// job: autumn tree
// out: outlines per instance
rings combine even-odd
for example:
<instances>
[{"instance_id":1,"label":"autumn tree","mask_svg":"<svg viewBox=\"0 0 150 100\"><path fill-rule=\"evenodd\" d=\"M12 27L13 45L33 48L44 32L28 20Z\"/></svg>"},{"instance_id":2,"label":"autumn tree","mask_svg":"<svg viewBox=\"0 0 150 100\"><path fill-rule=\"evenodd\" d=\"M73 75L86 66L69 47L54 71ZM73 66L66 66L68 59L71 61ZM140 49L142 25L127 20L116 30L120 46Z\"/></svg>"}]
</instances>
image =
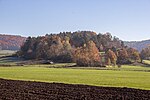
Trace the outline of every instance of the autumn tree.
<instances>
[{"instance_id":1,"label":"autumn tree","mask_svg":"<svg viewBox=\"0 0 150 100\"><path fill-rule=\"evenodd\" d=\"M112 50L109 49L106 54L107 54L107 57L109 60L107 60L115 66L116 65L117 58L115 54ZM110 60L110 61L109 61Z\"/></svg>"},{"instance_id":2,"label":"autumn tree","mask_svg":"<svg viewBox=\"0 0 150 100\"><path fill-rule=\"evenodd\" d=\"M95 32L87 31L76 31L78 32L73 32L71 38L70 36L71 44L75 46L76 47L80 47L84 45L82 44L86 44L88 41L92 40L94 43L95 39L95 36L97 36Z\"/></svg>"},{"instance_id":3,"label":"autumn tree","mask_svg":"<svg viewBox=\"0 0 150 100\"><path fill-rule=\"evenodd\" d=\"M124 48L118 50L117 63L120 64L124 64L129 63L127 50Z\"/></svg>"},{"instance_id":4,"label":"autumn tree","mask_svg":"<svg viewBox=\"0 0 150 100\"><path fill-rule=\"evenodd\" d=\"M127 50L129 59L135 62L136 61L140 60L140 54L139 53L136 49L132 48L128 48Z\"/></svg>"},{"instance_id":5,"label":"autumn tree","mask_svg":"<svg viewBox=\"0 0 150 100\"><path fill-rule=\"evenodd\" d=\"M76 61L77 65L82 66L100 66L100 55L98 50L94 42L93 41L89 41L86 45L85 43L83 47L79 47L75 50L74 55L75 63Z\"/></svg>"},{"instance_id":6,"label":"autumn tree","mask_svg":"<svg viewBox=\"0 0 150 100\"><path fill-rule=\"evenodd\" d=\"M36 42L35 45L36 50L35 51L36 55L36 59L48 59L48 52L49 48L48 39L47 37L41 37L40 39L40 36L38 40L38 37Z\"/></svg>"},{"instance_id":7,"label":"autumn tree","mask_svg":"<svg viewBox=\"0 0 150 100\"><path fill-rule=\"evenodd\" d=\"M49 50L47 51L48 53L48 58L51 59L55 59L56 57L56 60L58 56L62 53L63 45L61 41L62 41L60 37L59 36L55 36L55 35L49 38Z\"/></svg>"},{"instance_id":8,"label":"autumn tree","mask_svg":"<svg viewBox=\"0 0 150 100\"><path fill-rule=\"evenodd\" d=\"M149 46L146 48L142 49L141 54L140 52L141 61L142 63L143 59L150 59L150 46Z\"/></svg>"},{"instance_id":9,"label":"autumn tree","mask_svg":"<svg viewBox=\"0 0 150 100\"><path fill-rule=\"evenodd\" d=\"M26 59L34 59L35 57L35 53L34 52L35 48L34 47L34 43L36 42L36 38L32 37L28 37L26 40L26 41L23 46L22 46L20 51L18 52L20 57L21 56L22 56Z\"/></svg>"},{"instance_id":10,"label":"autumn tree","mask_svg":"<svg viewBox=\"0 0 150 100\"><path fill-rule=\"evenodd\" d=\"M60 58L64 61L62 62L72 62L73 61L73 57L72 52L73 49L70 43L70 38L66 36L65 37L63 41L62 40L63 47L61 55L62 58Z\"/></svg>"}]
</instances>

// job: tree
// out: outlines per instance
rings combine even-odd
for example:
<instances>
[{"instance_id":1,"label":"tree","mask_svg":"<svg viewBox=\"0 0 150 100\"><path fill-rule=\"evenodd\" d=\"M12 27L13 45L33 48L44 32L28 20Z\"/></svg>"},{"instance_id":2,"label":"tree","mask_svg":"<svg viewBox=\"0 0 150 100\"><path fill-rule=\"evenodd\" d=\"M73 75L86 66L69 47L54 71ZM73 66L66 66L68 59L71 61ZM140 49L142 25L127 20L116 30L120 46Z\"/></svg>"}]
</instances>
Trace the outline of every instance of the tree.
<instances>
[{"instance_id":1,"label":"tree","mask_svg":"<svg viewBox=\"0 0 150 100\"><path fill-rule=\"evenodd\" d=\"M111 62L110 58L107 58L107 65L110 66L111 64Z\"/></svg>"},{"instance_id":2,"label":"tree","mask_svg":"<svg viewBox=\"0 0 150 100\"><path fill-rule=\"evenodd\" d=\"M112 63L115 67L117 59L117 58L115 54L112 50L109 49L106 54L107 54L107 58L110 59L110 63Z\"/></svg>"},{"instance_id":3,"label":"tree","mask_svg":"<svg viewBox=\"0 0 150 100\"><path fill-rule=\"evenodd\" d=\"M44 37L40 39L38 41L38 38L35 44L35 47L36 59L48 59L49 54L48 53L49 48L48 39L47 37Z\"/></svg>"},{"instance_id":4,"label":"tree","mask_svg":"<svg viewBox=\"0 0 150 100\"><path fill-rule=\"evenodd\" d=\"M136 49L132 48L128 48L127 50L128 54L130 60L135 61L133 62L140 60L140 55L138 51Z\"/></svg>"},{"instance_id":5,"label":"tree","mask_svg":"<svg viewBox=\"0 0 150 100\"><path fill-rule=\"evenodd\" d=\"M32 37L33 38L29 37L26 39L26 41L23 46L22 46L20 51L19 52L20 55L18 56L22 56L26 59L34 59L35 57L35 52L34 51L35 47L34 49L34 44L36 40L36 38Z\"/></svg>"},{"instance_id":6,"label":"tree","mask_svg":"<svg viewBox=\"0 0 150 100\"><path fill-rule=\"evenodd\" d=\"M117 63L120 64L125 64L129 63L127 50L125 48L121 48L123 49L118 50Z\"/></svg>"},{"instance_id":7,"label":"tree","mask_svg":"<svg viewBox=\"0 0 150 100\"><path fill-rule=\"evenodd\" d=\"M93 40L91 41L96 42L96 38L97 36L95 32L87 31L76 31L78 32L73 32L70 38L71 44L75 46L76 47L80 47L84 45L82 44L86 44L88 41Z\"/></svg>"},{"instance_id":8,"label":"tree","mask_svg":"<svg viewBox=\"0 0 150 100\"><path fill-rule=\"evenodd\" d=\"M70 41L69 43L70 39L70 38L66 36L65 37L65 38L62 43L63 45L63 47L61 55L60 55L62 59L62 62L72 62L73 60L72 52L73 48L71 46Z\"/></svg>"},{"instance_id":9,"label":"tree","mask_svg":"<svg viewBox=\"0 0 150 100\"><path fill-rule=\"evenodd\" d=\"M78 47L74 52L74 56L75 62L78 64L76 65L83 66L100 66L101 65L100 60L100 55L98 50L94 42L93 41L89 41L86 45L85 43L83 47Z\"/></svg>"},{"instance_id":10,"label":"tree","mask_svg":"<svg viewBox=\"0 0 150 100\"><path fill-rule=\"evenodd\" d=\"M146 48L142 49L141 54L140 52L141 61L142 63L143 59L150 59L150 46L149 46Z\"/></svg>"}]
</instances>

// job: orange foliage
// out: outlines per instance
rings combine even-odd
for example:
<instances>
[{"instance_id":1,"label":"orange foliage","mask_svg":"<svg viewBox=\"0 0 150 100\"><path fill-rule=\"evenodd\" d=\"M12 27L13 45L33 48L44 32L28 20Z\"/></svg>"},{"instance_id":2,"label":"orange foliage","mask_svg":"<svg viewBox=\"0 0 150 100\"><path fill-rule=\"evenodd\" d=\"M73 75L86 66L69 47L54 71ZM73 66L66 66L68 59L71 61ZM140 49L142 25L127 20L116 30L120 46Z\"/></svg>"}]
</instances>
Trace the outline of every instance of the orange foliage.
<instances>
[{"instance_id":1,"label":"orange foliage","mask_svg":"<svg viewBox=\"0 0 150 100\"><path fill-rule=\"evenodd\" d=\"M76 65L83 66L100 66L100 55L98 50L94 42L93 41L89 41L86 45L85 43L83 47L78 47L75 51L73 57L74 55L75 62L78 64Z\"/></svg>"},{"instance_id":2,"label":"orange foliage","mask_svg":"<svg viewBox=\"0 0 150 100\"><path fill-rule=\"evenodd\" d=\"M116 65L117 58L115 54L112 50L109 49L107 52L108 62L114 64L112 65ZM110 60L110 61L109 62L109 60Z\"/></svg>"}]
</instances>

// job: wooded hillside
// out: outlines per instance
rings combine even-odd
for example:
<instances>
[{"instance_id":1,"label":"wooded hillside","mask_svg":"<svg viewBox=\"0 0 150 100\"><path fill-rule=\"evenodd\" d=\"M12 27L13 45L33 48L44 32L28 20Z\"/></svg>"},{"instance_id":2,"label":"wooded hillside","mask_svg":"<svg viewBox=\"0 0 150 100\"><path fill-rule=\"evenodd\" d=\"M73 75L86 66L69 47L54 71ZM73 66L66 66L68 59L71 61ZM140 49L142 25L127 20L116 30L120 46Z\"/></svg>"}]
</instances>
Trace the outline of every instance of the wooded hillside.
<instances>
[{"instance_id":1,"label":"wooded hillside","mask_svg":"<svg viewBox=\"0 0 150 100\"><path fill-rule=\"evenodd\" d=\"M143 50L142 49L146 48L146 47L150 46L150 38L149 40L137 41L126 41L124 42L126 46L127 45L129 47L131 47L137 49L139 52Z\"/></svg>"},{"instance_id":2,"label":"wooded hillside","mask_svg":"<svg viewBox=\"0 0 150 100\"><path fill-rule=\"evenodd\" d=\"M87 31L79 31L75 32L61 32L58 34L46 34L45 36L33 37L28 37L25 42L21 49L17 54L20 57L22 57L26 59L37 59L42 60L40 59L50 60L54 62L74 62L78 64L76 65L83 66L100 66L111 65L115 66L117 64L130 64L141 60L140 55L140 54L136 49L129 47L125 46L123 41L116 37L111 37L113 36L109 33L101 34L102 33L96 34L95 32ZM147 58L150 56L145 54L143 58L142 56L142 59ZM147 50L146 49L143 53L147 52Z\"/></svg>"},{"instance_id":3,"label":"wooded hillside","mask_svg":"<svg viewBox=\"0 0 150 100\"><path fill-rule=\"evenodd\" d=\"M24 37L23 37L16 35L8 35L0 34L0 50L19 50L22 44L25 42L26 38Z\"/></svg>"},{"instance_id":4,"label":"wooded hillside","mask_svg":"<svg viewBox=\"0 0 150 100\"><path fill-rule=\"evenodd\" d=\"M75 62L79 65L84 66L100 66L101 63L102 65L101 56L100 52L106 52L106 54L109 49L113 50L109 52L111 63L116 64L117 57L115 53L119 51L117 54L122 56L120 52L121 49L124 48L124 43L116 37L111 37L113 36L109 33L101 34L102 33L96 34L95 32L87 31L78 31L76 32L70 33L72 32L61 32L58 34L46 34L45 36L33 37L28 37L25 43L21 48L21 50L16 54L26 59L46 59L51 60L55 62ZM108 60L107 54L104 56L105 62Z\"/></svg>"}]
</instances>

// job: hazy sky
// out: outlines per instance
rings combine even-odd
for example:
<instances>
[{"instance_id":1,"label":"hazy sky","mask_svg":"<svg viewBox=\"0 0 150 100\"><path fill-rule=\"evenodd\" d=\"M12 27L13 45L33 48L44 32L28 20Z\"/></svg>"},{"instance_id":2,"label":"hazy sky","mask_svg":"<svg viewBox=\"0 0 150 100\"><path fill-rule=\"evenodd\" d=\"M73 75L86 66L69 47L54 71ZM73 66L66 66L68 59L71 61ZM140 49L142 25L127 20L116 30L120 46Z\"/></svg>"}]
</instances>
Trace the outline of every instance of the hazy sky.
<instances>
[{"instance_id":1,"label":"hazy sky","mask_svg":"<svg viewBox=\"0 0 150 100\"><path fill-rule=\"evenodd\" d=\"M44 35L47 33L56 33L65 31L69 31L88 30L94 31L98 33L103 33L108 32L112 33L113 36L116 36L123 40L137 40L150 39L150 0L0 0L0 33L5 33L16 34L26 36L33 36Z\"/></svg>"}]
</instances>

